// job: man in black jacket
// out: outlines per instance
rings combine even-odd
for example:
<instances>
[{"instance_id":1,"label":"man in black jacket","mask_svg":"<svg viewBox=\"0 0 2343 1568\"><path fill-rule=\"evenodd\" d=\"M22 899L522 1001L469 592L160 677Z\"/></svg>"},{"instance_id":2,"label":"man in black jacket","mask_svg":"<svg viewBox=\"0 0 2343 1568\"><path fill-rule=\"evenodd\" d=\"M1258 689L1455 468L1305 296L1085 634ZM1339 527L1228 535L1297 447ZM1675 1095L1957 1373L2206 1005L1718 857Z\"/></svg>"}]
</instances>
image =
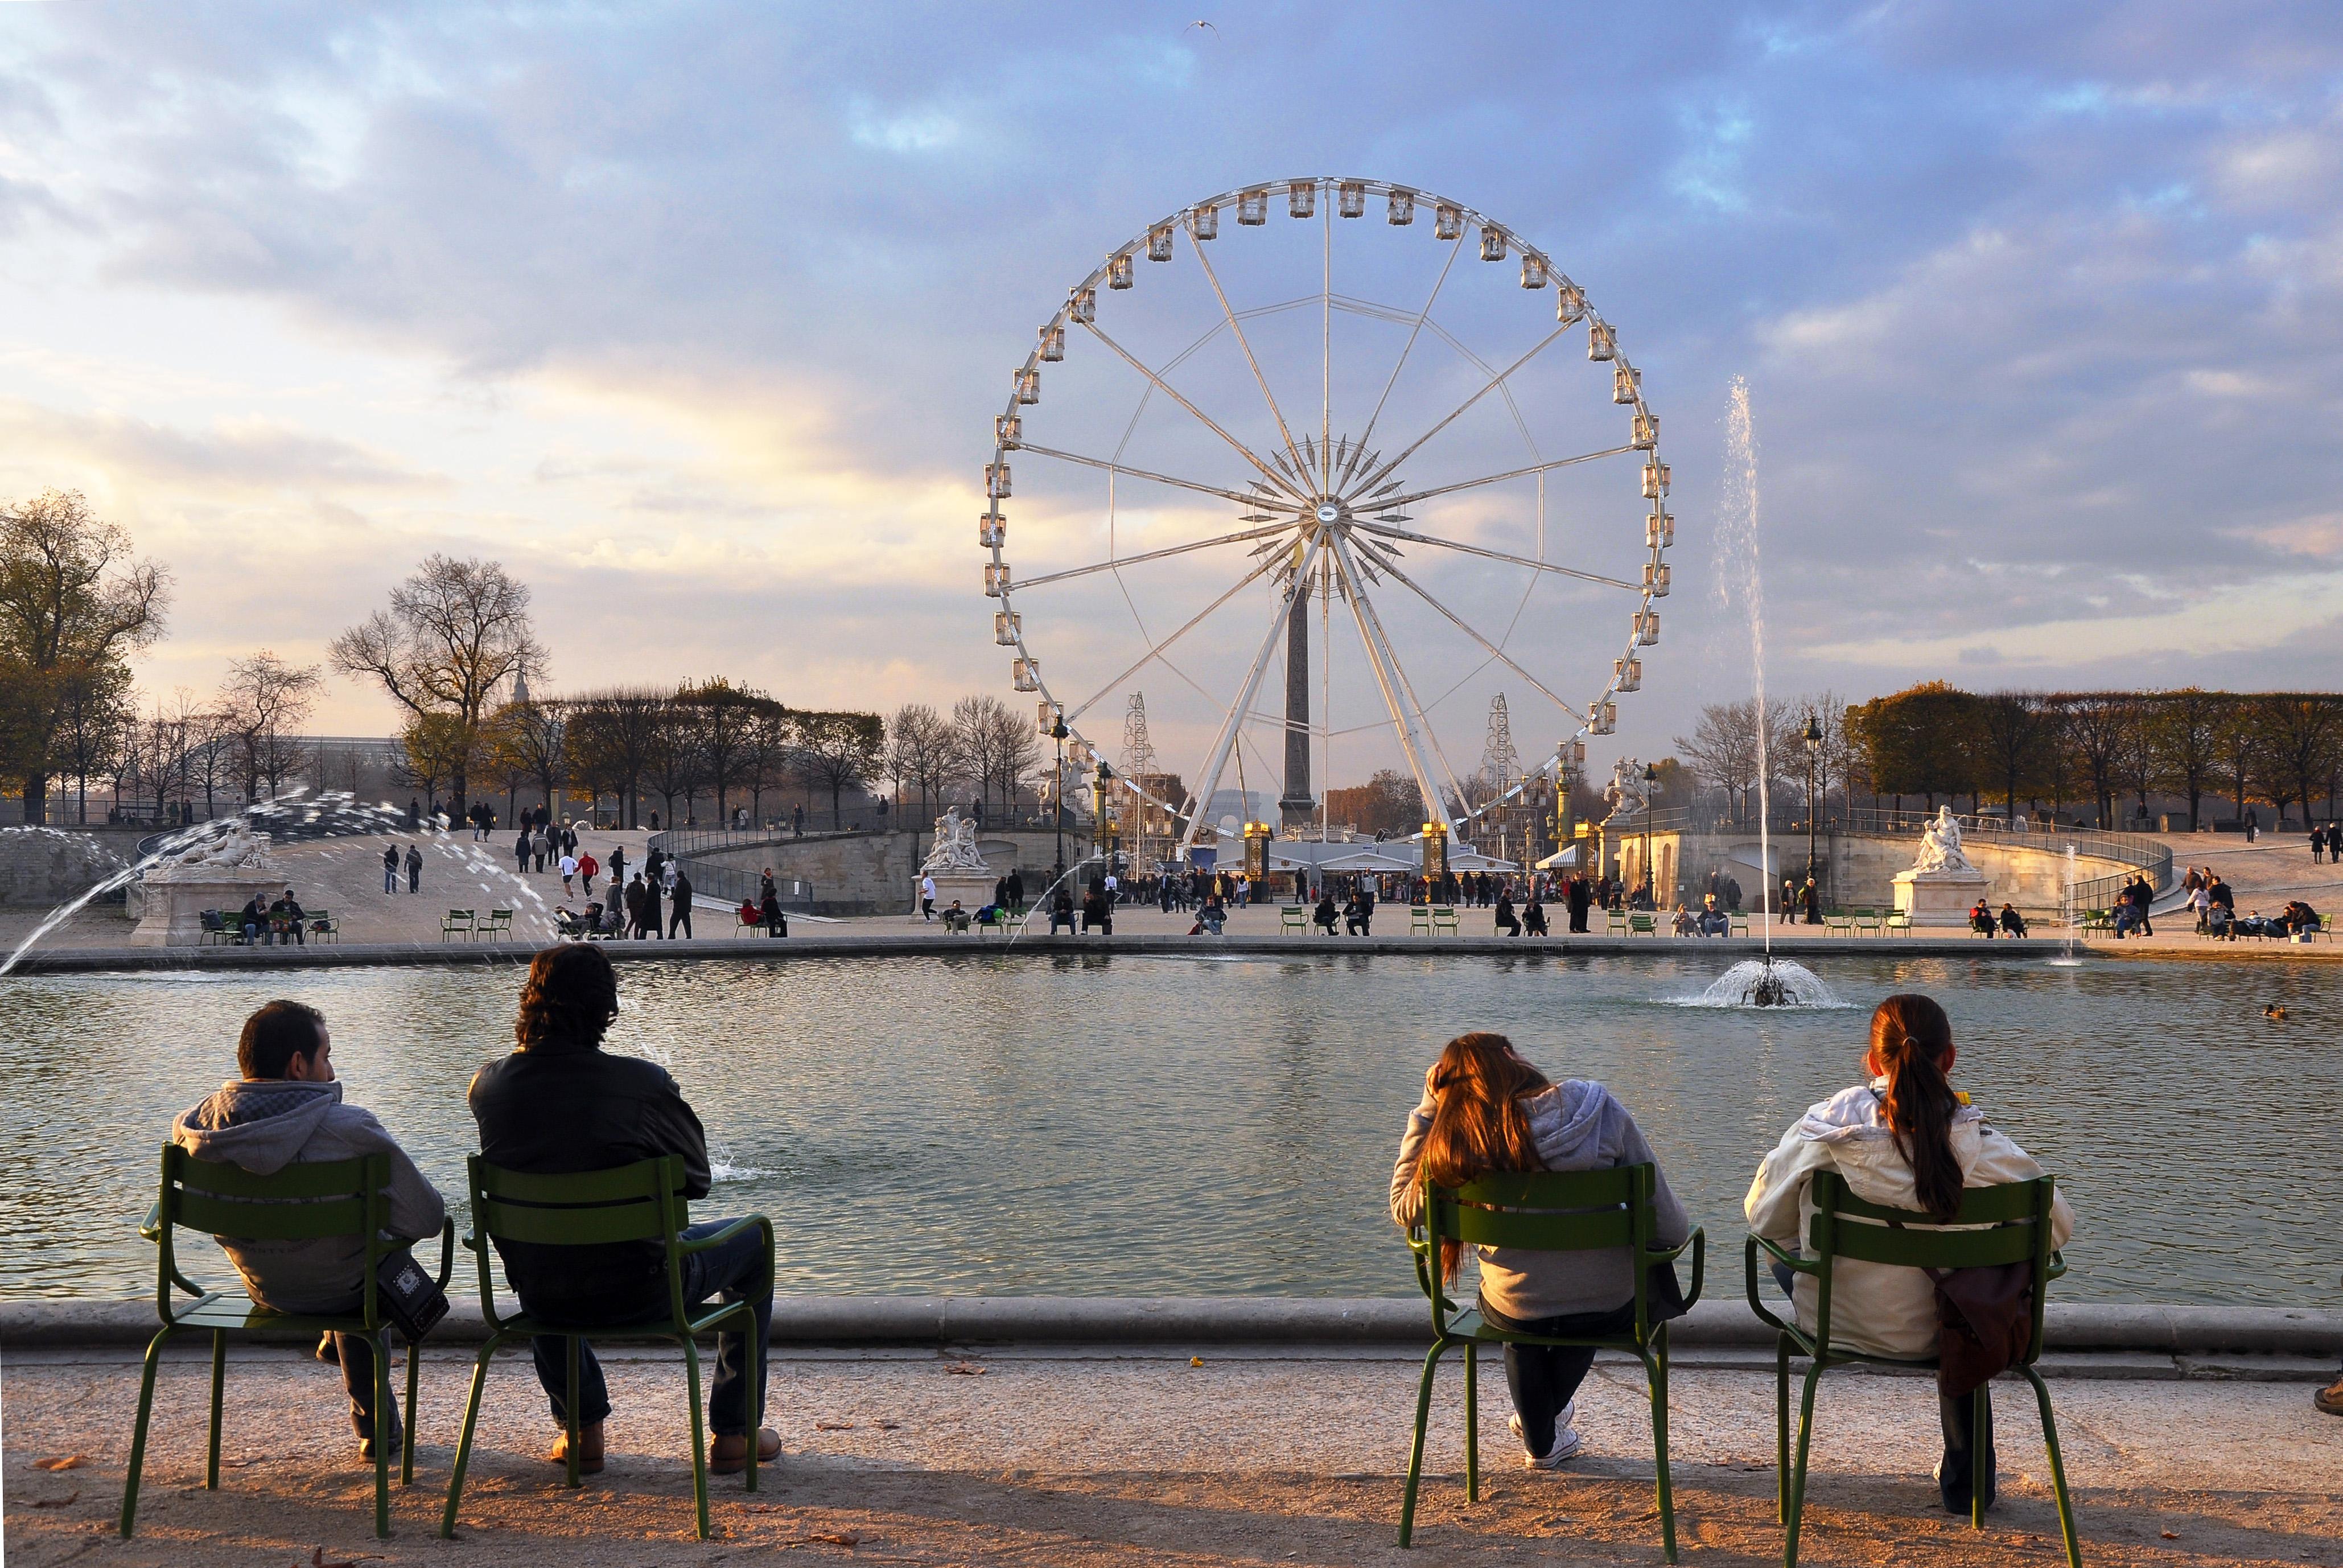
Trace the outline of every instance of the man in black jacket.
<instances>
[{"instance_id":1,"label":"man in black jacket","mask_svg":"<svg viewBox=\"0 0 2343 1568\"><path fill-rule=\"evenodd\" d=\"M518 1050L478 1070L468 1092L487 1161L538 1175L611 1169L664 1155L677 1156L684 1173L683 1196L699 1200L709 1193L710 1170L702 1125L666 1070L648 1060L602 1051L599 1042L618 1011L614 970L598 946L569 943L538 953L524 988L516 1029ZM508 1279L526 1311L564 1323L617 1326L665 1317L668 1304L665 1248L654 1241L562 1248L498 1241ZM718 1296L728 1302L754 1299L759 1342L755 1416L762 1415L772 1289L759 1232L751 1229L726 1243L681 1260L681 1286L687 1306ZM749 1414L742 1333L722 1332L709 1399L711 1470L726 1474L744 1469L749 1432L758 1432L759 1463L779 1457L779 1439ZM603 1462L602 1422L610 1409L606 1384L590 1347L580 1344L580 1468L598 1472ZM532 1341L536 1366L558 1425L566 1425L567 1345L558 1336ZM694 1241L722 1229L722 1221L692 1225L682 1235ZM566 1436L550 1457L566 1463Z\"/></svg>"},{"instance_id":2,"label":"man in black jacket","mask_svg":"<svg viewBox=\"0 0 2343 1568\"><path fill-rule=\"evenodd\" d=\"M692 938L691 920L693 893L691 882L679 866L671 891L671 910L667 936L672 940L679 925L686 940Z\"/></svg>"}]
</instances>

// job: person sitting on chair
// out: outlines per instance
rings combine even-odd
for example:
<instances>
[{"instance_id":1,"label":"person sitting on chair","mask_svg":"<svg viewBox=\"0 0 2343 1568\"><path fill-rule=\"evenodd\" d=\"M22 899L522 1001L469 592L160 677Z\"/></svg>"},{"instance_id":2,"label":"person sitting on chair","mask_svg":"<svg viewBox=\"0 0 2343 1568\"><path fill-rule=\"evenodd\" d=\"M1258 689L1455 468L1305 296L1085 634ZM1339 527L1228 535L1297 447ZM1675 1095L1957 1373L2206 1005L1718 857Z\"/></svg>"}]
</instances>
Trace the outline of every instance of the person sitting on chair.
<instances>
[{"instance_id":1,"label":"person sitting on chair","mask_svg":"<svg viewBox=\"0 0 2343 1568\"><path fill-rule=\"evenodd\" d=\"M619 1010L614 967L598 946L561 946L538 953L521 992L513 1051L476 1072L468 1095L486 1161L508 1170L542 1175L608 1170L666 1155L679 1159L687 1199L704 1199L710 1191L710 1168L702 1125L667 1070L648 1059L600 1048ZM690 1310L712 1297L756 1302L758 1388L746 1387L745 1336L735 1329L721 1332L708 1402L710 1471L727 1474L745 1470L749 1433L755 1432L759 1464L779 1457L779 1435L759 1425L769 1362L765 1352L772 1292L760 1234L753 1227L722 1244L683 1258L680 1269L684 1304ZM498 1241L506 1275L524 1311L553 1322L614 1328L664 1316L669 1306L664 1247L649 1240L586 1246L544 1246ZM579 1343L579 1469L598 1473L604 1463L603 1422L610 1409L605 1381L590 1345ZM566 1428L567 1341L544 1335L531 1341L536 1368L557 1426ZM687 1241L712 1235L729 1221L695 1223L680 1232ZM566 1429L549 1458L567 1463Z\"/></svg>"},{"instance_id":2,"label":"person sitting on chair","mask_svg":"<svg viewBox=\"0 0 2343 1568\"><path fill-rule=\"evenodd\" d=\"M238 915L244 945L257 945L265 936L273 946L274 938L270 927L267 900L265 894L256 892Z\"/></svg>"},{"instance_id":3,"label":"person sitting on chair","mask_svg":"<svg viewBox=\"0 0 2343 1568\"><path fill-rule=\"evenodd\" d=\"M1704 938L1730 936L1730 918L1719 908L1715 893L1704 894L1702 909L1697 920L1698 931Z\"/></svg>"},{"instance_id":4,"label":"person sitting on chair","mask_svg":"<svg viewBox=\"0 0 2343 1568\"><path fill-rule=\"evenodd\" d=\"M1999 916L1999 925L2003 932L2014 938L2024 938L2027 936L2027 925L2023 916L2012 903L2006 901Z\"/></svg>"},{"instance_id":5,"label":"person sitting on chair","mask_svg":"<svg viewBox=\"0 0 2343 1568\"><path fill-rule=\"evenodd\" d=\"M1540 897L1534 890L1523 915L1524 930L1529 936L1544 937L1549 934L1549 921Z\"/></svg>"},{"instance_id":6,"label":"person sitting on chair","mask_svg":"<svg viewBox=\"0 0 2343 1568\"><path fill-rule=\"evenodd\" d=\"M1812 1106L1761 1163L1744 1205L1749 1227L1758 1236L1795 1246L1812 1226L1811 1179L1816 1171L1835 1171L1855 1198L1873 1204L1924 1211L1947 1221L1961 1209L1964 1190L2030 1180L2044 1172L2015 1141L1986 1125L1981 1112L1948 1083L1956 1055L1948 1016L1930 997L1907 993L1887 997L1874 1012L1864 1068L1867 1081ZM1922 1361L1937 1354L1939 1328L1935 1283L1922 1269L1843 1259L1833 1263L1833 1342L1860 1353ZM1939 1397L1944 1455L1937 1471L1941 1500L1948 1513L1968 1513L1974 1490L1990 1508L1996 1483L1991 1426L1976 1431L1972 1396ZM1775 1275L1794 1299L1799 1324L1811 1333L1816 1322L1816 1280L1776 1264ZM2073 1233L2074 1217L2062 1190L2055 1195L2049 1245L2062 1248Z\"/></svg>"},{"instance_id":7,"label":"person sitting on chair","mask_svg":"<svg viewBox=\"0 0 2343 1568\"><path fill-rule=\"evenodd\" d=\"M1510 886L1498 891L1494 907L1493 930L1502 934L1518 937L1521 933L1521 923L1515 913Z\"/></svg>"},{"instance_id":8,"label":"person sitting on chair","mask_svg":"<svg viewBox=\"0 0 2343 1568\"><path fill-rule=\"evenodd\" d=\"M265 1176L298 1162L342 1161L380 1152L389 1157L388 1231L404 1242L439 1232L446 1214L442 1198L373 1113L347 1102L330 1058L330 1037L321 1012L300 1002L275 1000L249 1015L237 1043L239 1074L174 1121L171 1141L199 1161L234 1165ZM363 1305L365 1250L356 1236L247 1243L216 1237L255 1302L279 1312L320 1315L356 1314ZM373 1346L363 1335L335 1333L317 1348L319 1356L339 1361L362 1460L375 1460L377 1375ZM396 1399L382 1420L388 1453L403 1442Z\"/></svg>"},{"instance_id":9,"label":"person sitting on chair","mask_svg":"<svg viewBox=\"0 0 2343 1568\"><path fill-rule=\"evenodd\" d=\"M1227 913L1225 906L1217 890L1208 894L1200 910L1197 922L1203 931L1218 937L1223 934Z\"/></svg>"},{"instance_id":10,"label":"person sitting on chair","mask_svg":"<svg viewBox=\"0 0 2343 1568\"><path fill-rule=\"evenodd\" d=\"M762 923L762 913L756 901L745 896L737 912L738 923L744 928L752 928Z\"/></svg>"},{"instance_id":11,"label":"person sitting on chair","mask_svg":"<svg viewBox=\"0 0 2343 1568\"><path fill-rule=\"evenodd\" d=\"M1996 928L1994 917L1984 897L1980 897L1969 912L1969 922L1974 931L1988 939L1995 937Z\"/></svg>"},{"instance_id":12,"label":"person sitting on chair","mask_svg":"<svg viewBox=\"0 0 2343 1568\"><path fill-rule=\"evenodd\" d=\"M1371 935L1372 904L1359 892L1354 890L1342 911L1346 933L1358 936Z\"/></svg>"},{"instance_id":13,"label":"person sitting on chair","mask_svg":"<svg viewBox=\"0 0 2343 1568\"><path fill-rule=\"evenodd\" d=\"M963 907L960 900L955 897L947 909L940 913L949 932L962 932L967 930L970 924L970 915Z\"/></svg>"},{"instance_id":14,"label":"person sitting on chair","mask_svg":"<svg viewBox=\"0 0 2343 1568\"><path fill-rule=\"evenodd\" d=\"M789 934L786 916L779 903L776 888L771 879L768 877L764 879L760 915L769 938L786 938Z\"/></svg>"},{"instance_id":15,"label":"person sitting on chair","mask_svg":"<svg viewBox=\"0 0 2343 1568\"><path fill-rule=\"evenodd\" d=\"M294 890L288 887L284 891L283 896L269 906L268 913L273 940L280 944L288 938L297 945L306 946L305 926L306 913L296 899Z\"/></svg>"},{"instance_id":16,"label":"person sitting on chair","mask_svg":"<svg viewBox=\"0 0 2343 1568\"><path fill-rule=\"evenodd\" d=\"M1054 936L1061 927L1070 934L1076 934L1076 921L1073 900L1071 893L1061 883L1051 896L1050 934Z\"/></svg>"},{"instance_id":17,"label":"person sitting on chair","mask_svg":"<svg viewBox=\"0 0 2343 1568\"><path fill-rule=\"evenodd\" d=\"M1330 892L1322 889L1320 898L1313 910L1313 921L1330 937L1335 935L1339 911Z\"/></svg>"},{"instance_id":18,"label":"person sitting on chair","mask_svg":"<svg viewBox=\"0 0 2343 1568\"><path fill-rule=\"evenodd\" d=\"M1389 1211L1403 1228L1420 1222L1424 1180L1454 1188L1493 1171L1591 1171L1648 1163L1654 1169L1655 1246L1680 1246L1689 1236L1689 1219L1630 1112L1599 1081L1571 1080L1554 1084L1523 1059L1503 1035L1475 1030L1450 1041L1426 1075L1424 1096L1407 1120L1392 1179ZM1479 1247L1479 1307L1490 1325L1541 1337L1602 1336L1626 1332L1634 1323L1634 1285L1627 1251L1557 1252ZM1505 1374L1515 1412L1510 1422L1528 1468L1551 1472L1580 1452L1574 1396L1594 1360L1594 1349L1506 1344ZM1649 1276L1648 1312L1654 1325L1687 1311L1672 1267L1661 1264ZM1436 1264L1446 1281L1455 1279L1463 1248L1448 1242Z\"/></svg>"},{"instance_id":19,"label":"person sitting on chair","mask_svg":"<svg viewBox=\"0 0 2343 1568\"><path fill-rule=\"evenodd\" d=\"M1086 934L1095 928L1110 937L1112 933L1111 906L1101 885L1093 882L1085 894L1081 908L1082 918L1081 931Z\"/></svg>"}]
</instances>

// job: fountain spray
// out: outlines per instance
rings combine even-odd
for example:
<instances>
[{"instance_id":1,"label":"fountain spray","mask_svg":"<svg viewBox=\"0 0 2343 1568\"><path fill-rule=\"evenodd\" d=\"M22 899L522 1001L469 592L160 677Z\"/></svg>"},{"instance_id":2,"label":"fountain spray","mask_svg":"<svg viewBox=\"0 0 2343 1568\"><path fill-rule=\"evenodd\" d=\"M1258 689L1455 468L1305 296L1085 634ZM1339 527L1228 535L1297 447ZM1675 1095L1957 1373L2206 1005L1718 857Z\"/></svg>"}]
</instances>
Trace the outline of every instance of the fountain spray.
<instances>
[{"instance_id":1,"label":"fountain spray","mask_svg":"<svg viewBox=\"0 0 2343 1568\"><path fill-rule=\"evenodd\" d=\"M1718 573L1720 597L1735 579L1741 585L1751 642L1760 819L1761 928L1764 944L1762 971L1750 989L1751 1000L1758 1006L1782 1005L1790 995L1774 971L1771 947L1774 900L1778 897L1770 849L1770 727L1765 676L1764 608L1759 564L1757 450L1746 378L1737 375L1731 381L1726 425L1726 460L1716 548L1725 568Z\"/></svg>"}]
</instances>

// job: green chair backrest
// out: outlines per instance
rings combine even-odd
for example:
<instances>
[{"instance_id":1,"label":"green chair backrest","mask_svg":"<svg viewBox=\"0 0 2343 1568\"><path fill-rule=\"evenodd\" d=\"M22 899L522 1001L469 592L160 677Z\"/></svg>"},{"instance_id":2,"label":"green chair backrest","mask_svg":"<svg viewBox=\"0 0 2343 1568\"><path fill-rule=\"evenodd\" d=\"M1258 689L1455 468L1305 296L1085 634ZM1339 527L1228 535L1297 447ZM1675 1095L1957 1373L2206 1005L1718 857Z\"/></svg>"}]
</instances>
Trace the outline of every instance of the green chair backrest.
<instances>
[{"instance_id":1,"label":"green chair backrest","mask_svg":"<svg viewBox=\"0 0 2343 1568\"><path fill-rule=\"evenodd\" d=\"M1962 1205L1948 1229L1926 1211L1887 1208L1855 1198L1837 1172L1821 1171L1811 1179L1814 1212L1805 1241L1805 1255L1820 1262L1816 1307L1816 1343L1828 1343L1834 1261L1840 1258L1886 1265L1946 1270L2031 1262L2034 1268L2031 1338L2026 1360L2030 1362L2040 1353L2045 1295L2049 1276L2051 1213L2056 1179L2050 1176L1965 1191Z\"/></svg>"},{"instance_id":2,"label":"green chair backrest","mask_svg":"<svg viewBox=\"0 0 2343 1568\"><path fill-rule=\"evenodd\" d=\"M363 1317L369 1327L377 1325L376 1268L387 1245L380 1238L388 1220L389 1159L381 1153L333 1161L296 1162L264 1176L235 1165L198 1160L176 1143L162 1148L160 1191L156 1214L158 1252L157 1302L165 1321L169 1321L172 1285L196 1295L206 1293L178 1272L176 1261L173 1228L182 1227L240 1241L276 1241L352 1238L364 1245Z\"/></svg>"},{"instance_id":3,"label":"green chair backrest","mask_svg":"<svg viewBox=\"0 0 2343 1568\"><path fill-rule=\"evenodd\" d=\"M593 1246L649 1240L664 1244L672 1319L679 1325L686 1321L677 1238L689 1222L682 1165L673 1155L604 1170L557 1174L520 1172L496 1166L476 1154L468 1162L483 1309L492 1327L496 1325L489 1255L491 1240L545 1246Z\"/></svg>"},{"instance_id":4,"label":"green chair backrest","mask_svg":"<svg viewBox=\"0 0 2343 1568\"><path fill-rule=\"evenodd\" d=\"M1656 1167L1647 1163L1594 1171L1574 1171L1491 1172L1453 1190L1424 1181L1423 1213L1433 1280L1443 1241L1556 1252L1631 1248L1635 1261L1658 1250L1653 1201ZM1634 1267L1635 1324L1639 1335L1648 1327L1647 1261ZM1435 1334L1444 1332L1442 1296L1431 1289Z\"/></svg>"}]
</instances>

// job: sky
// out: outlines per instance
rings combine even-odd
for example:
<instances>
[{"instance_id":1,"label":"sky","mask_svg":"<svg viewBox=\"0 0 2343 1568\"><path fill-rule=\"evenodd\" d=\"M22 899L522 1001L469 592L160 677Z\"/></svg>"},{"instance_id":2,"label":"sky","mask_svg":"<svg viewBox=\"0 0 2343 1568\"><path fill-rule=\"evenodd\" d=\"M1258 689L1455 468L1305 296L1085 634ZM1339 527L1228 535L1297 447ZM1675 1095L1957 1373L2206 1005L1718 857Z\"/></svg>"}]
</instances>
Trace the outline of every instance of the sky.
<instances>
[{"instance_id":1,"label":"sky","mask_svg":"<svg viewBox=\"0 0 2343 1568\"><path fill-rule=\"evenodd\" d=\"M77 487L176 578L170 634L138 667L147 689L207 689L255 648L310 661L429 552L496 558L531 584L555 689L730 675L799 705L877 708L1011 688L972 528L1009 379L1071 287L1151 221L1219 191L1296 176L1361 176L1443 192L1544 250L1615 325L1662 427L1678 528L1666 631L1602 749L1660 755L1705 703L1750 689L1750 582L1724 507L1729 388L1745 378L1756 438L1766 686L1862 698L1931 677L1975 687L2336 684L2342 675L2343 13L2321 5L0 5L0 498ZM1373 213L1363 223L1228 230L1216 244L1240 308L1320 293L1313 236L1342 241L1342 289L1412 312L1445 248ZM1570 597L1519 598L1430 549L1422 580L1572 700L1601 689L1627 609ZM1043 667L1077 689L1240 574L1199 555L1131 593L1019 601ZM1337 435L1357 428L1396 339L1389 322L1300 309L1260 322L1265 382ZM1120 431L1223 487L1248 473L1159 398L1079 332L1028 431ZM1489 689L1508 690L1529 752L1559 733L1516 673L1462 648L1422 604L1393 637L1443 697L1453 759L1472 766ZM1021 577L1076 564L1101 533L1102 475L1020 454L1010 553ZM1643 523L1628 457L1553 495L1553 558L1639 573ZM1185 670L1151 673L1161 747L1193 752L1265 623L1259 585ZM1523 377L1521 438L1549 458L1579 431L1624 426L1580 338ZM1101 302L1100 325L1165 358L1220 318L1184 245L1176 262ZM1462 344L1501 365L1552 330L1552 313L1468 251L1452 303ZM1229 333L1181 372L1247 444L1279 440ZM1229 527L1227 507L1123 487L1118 548ZM1519 483L1412 525L1515 550L1538 532ZM1462 347L1413 358L1387 431L1474 384ZM313 728L382 734L394 717L380 695L333 678ZM1358 642L1334 639L1332 723L1373 717ZM1453 479L1513 437L1466 423L1419 465ZM1328 762L1340 784L1378 760L1369 739ZM1120 735L1119 696L1100 708L1101 745Z\"/></svg>"}]
</instances>

